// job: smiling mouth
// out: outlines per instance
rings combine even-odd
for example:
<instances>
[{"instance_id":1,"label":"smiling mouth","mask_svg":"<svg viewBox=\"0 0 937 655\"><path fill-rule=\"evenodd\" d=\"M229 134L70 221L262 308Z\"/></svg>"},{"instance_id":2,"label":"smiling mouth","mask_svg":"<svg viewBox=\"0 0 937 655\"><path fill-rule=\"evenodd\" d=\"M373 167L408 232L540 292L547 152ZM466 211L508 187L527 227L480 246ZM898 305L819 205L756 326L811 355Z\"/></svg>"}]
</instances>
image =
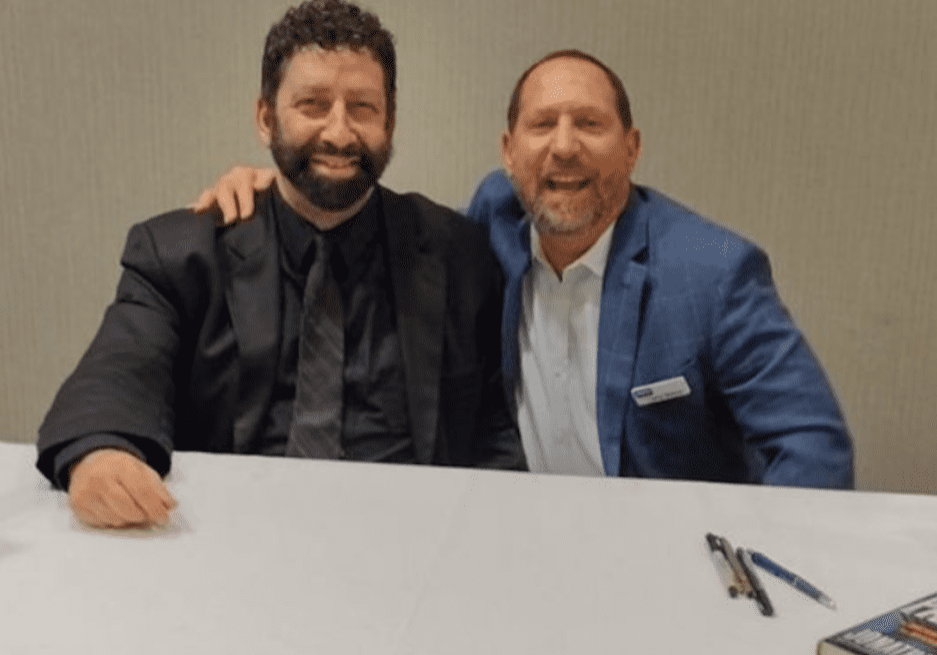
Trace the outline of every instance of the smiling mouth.
<instances>
[{"instance_id":1,"label":"smiling mouth","mask_svg":"<svg viewBox=\"0 0 937 655\"><path fill-rule=\"evenodd\" d=\"M313 163L331 170L343 171L358 166L358 158L352 158L320 156L313 159Z\"/></svg>"},{"instance_id":2,"label":"smiling mouth","mask_svg":"<svg viewBox=\"0 0 937 655\"><path fill-rule=\"evenodd\" d=\"M545 179L545 185L547 189L552 190L575 192L582 190L590 183L590 179L586 178L572 177L553 177Z\"/></svg>"}]
</instances>

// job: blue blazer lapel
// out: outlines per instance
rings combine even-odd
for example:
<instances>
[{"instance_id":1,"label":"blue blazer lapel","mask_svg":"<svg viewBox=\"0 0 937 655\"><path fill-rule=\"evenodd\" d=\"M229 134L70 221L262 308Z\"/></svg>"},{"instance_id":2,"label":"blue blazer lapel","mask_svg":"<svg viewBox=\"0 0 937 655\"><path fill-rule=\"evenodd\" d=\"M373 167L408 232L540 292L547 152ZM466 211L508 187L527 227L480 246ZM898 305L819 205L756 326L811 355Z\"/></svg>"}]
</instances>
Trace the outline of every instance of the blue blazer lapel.
<instances>
[{"instance_id":1,"label":"blue blazer lapel","mask_svg":"<svg viewBox=\"0 0 937 655\"><path fill-rule=\"evenodd\" d=\"M397 328L402 354L407 393L411 432L417 463L432 463L436 444L439 410L439 398L446 303L446 266L432 246L418 221L416 208L402 197L380 187L387 236L389 264L396 305Z\"/></svg>"},{"instance_id":2,"label":"blue blazer lapel","mask_svg":"<svg viewBox=\"0 0 937 655\"><path fill-rule=\"evenodd\" d=\"M631 403L630 391L632 384L636 351L643 314L643 299L646 293L647 269L648 219L644 210L645 200L633 189L629 205L615 226L603 283L598 336L597 398L597 422L605 475L618 476L628 457L627 448L622 452L623 435L626 415Z\"/></svg>"},{"instance_id":3,"label":"blue blazer lapel","mask_svg":"<svg viewBox=\"0 0 937 655\"><path fill-rule=\"evenodd\" d=\"M253 219L225 231L220 240L220 257L226 268L226 296L232 327L237 344L238 390L233 421L233 452L246 452L258 432L273 388L280 341L280 293L279 252L272 206L272 195L268 194L257 199L257 211Z\"/></svg>"}]
</instances>

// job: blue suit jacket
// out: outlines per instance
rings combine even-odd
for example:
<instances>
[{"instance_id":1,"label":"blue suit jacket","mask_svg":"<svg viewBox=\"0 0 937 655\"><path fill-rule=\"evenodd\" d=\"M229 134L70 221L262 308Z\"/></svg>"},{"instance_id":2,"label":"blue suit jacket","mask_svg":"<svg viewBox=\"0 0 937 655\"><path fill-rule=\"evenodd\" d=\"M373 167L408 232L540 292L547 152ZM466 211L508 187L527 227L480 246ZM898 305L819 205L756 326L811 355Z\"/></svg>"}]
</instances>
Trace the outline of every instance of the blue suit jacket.
<instances>
[{"instance_id":1,"label":"blue suit jacket","mask_svg":"<svg viewBox=\"0 0 937 655\"><path fill-rule=\"evenodd\" d=\"M600 312L597 383L597 422L605 474L843 488L853 487L853 450L841 411L819 363L777 296L766 254L756 246L647 187L635 186L629 204L615 227L603 284ZM518 337L523 279L531 263L529 227L509 180L498 170L483 180L468 209L469 217L484 224L507 279L502 330L503 363L507 387L512 396L518 373ZM631 388L683 375L691 389L689 396L640 407L632 399Z\"/></svg>"}]
</instances>

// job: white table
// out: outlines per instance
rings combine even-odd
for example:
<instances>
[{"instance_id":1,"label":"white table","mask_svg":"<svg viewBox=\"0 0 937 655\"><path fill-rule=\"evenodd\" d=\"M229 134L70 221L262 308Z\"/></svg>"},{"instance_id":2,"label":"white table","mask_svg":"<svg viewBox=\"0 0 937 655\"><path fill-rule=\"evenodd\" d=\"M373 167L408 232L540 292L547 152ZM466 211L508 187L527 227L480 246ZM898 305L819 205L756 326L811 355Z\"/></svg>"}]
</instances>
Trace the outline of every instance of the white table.
<instances>
[{"instance_id":1,"label":"white table","mask_svg":"<svg viewBox=\"0 0 937 655\"><path fill-rule=\"evenodd\" d=\"M71 516L64 493L53 491L34 468L35 447L0 443L0 653L190 654L342 654L661 653L778 654L813 653L817 639L937 589L937 497L896 494L836 492L686 482L580 478L433 468L177 453L168 483L181 505L177 528L146 537L83 530ZM838 601L835 613L767 575L761 577L779 616L763 618L751 600L730 600L719 582L703 543L707 530L762 551L811 581Z\"/></svg>"}]
</instances>

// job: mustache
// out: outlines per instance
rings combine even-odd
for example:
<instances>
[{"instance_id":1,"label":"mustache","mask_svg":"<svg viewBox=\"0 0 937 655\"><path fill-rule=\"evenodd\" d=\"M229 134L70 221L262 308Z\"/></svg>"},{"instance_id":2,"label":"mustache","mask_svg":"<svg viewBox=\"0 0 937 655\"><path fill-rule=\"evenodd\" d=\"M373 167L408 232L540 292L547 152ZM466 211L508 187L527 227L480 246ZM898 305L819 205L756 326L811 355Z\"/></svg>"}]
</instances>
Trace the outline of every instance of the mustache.
<instances>
[{"instance_id":1,"label":"mustache","mask_svg":"<svg viewBox=\"0 0 937 655\"><path fill-rule=\"evenodd\" d=\"M548 170L543 171L538 177L542 180L557 176L578 176L592 179L594 172L593 170L583 166L567 166L565 167L553 167Z\"/></svg>"},{"instance_id":2,"label":"mustache","mask_svg":"<svg viewBox=\"0 0 937 655\"><path fill-rule=\"evenodd\" d=\"M307 145L307 151L309 155L325 155L347 157L356 157L360 158L370 153L366 148L359 144L351 144L343 148L339 148L330 142L324 141L317 141Z\"/></svg>"},{"instance_id":3,"label":"mustache","mask_svg":"<svg viewBox=\"0 0 937 655\"><path fill-rule=\"evenodd\" d=\"M318 155L341 156L339 157L356 158L359 168L372 175L377 175L377 166L375 160L376 154L360 143L350 144L342 149L330 142L317 140L307 144L298 150L299 160L303 163L303 167L308 167L313 159Z\"/></svg>"}]
</instances>

